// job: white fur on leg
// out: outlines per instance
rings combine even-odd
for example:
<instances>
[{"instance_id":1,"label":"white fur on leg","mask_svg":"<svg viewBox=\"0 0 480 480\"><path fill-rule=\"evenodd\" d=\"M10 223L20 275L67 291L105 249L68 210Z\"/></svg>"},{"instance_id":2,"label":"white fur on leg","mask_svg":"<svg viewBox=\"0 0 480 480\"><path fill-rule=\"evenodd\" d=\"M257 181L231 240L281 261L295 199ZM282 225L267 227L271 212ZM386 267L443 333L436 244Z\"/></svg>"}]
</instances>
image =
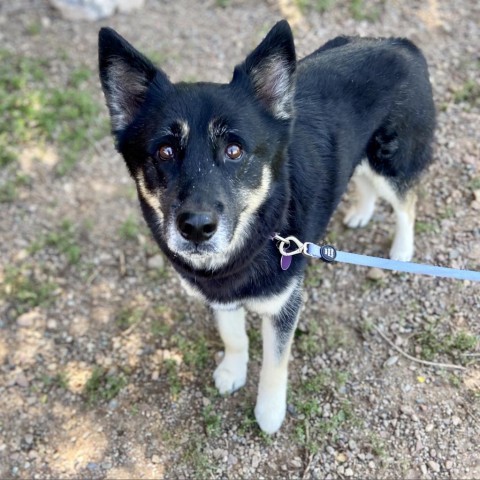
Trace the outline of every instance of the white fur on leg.
<instances>
[{"instance_id":1,"label":"white fur on leg","mask_svg":"<svg viewBox=\"0 0 480 480\"><path fill-rule=\"evenodd\" d=\"M415 201L409 198L399 205L394 206L396 217L396 227L395 234L390 253L390 258L401 261L409 261L412 259L414 252L414 205Z\"/></svg>"},{"instance_id":2,"label":"white fur on leg","mask_svg":"<svg viewBox=\"0 0 480 480\"><path fill-rule=\"evenodd\" d=\"M362 171L359 166L358 172L354 175L353 180L356 186L356 202L351 207L344 218L344 224L351 228L356 228L365 226L370 220L374 212L375 204L377 196L374 186L369 180L368 176L362 173Z\"/></svg>"},{"instance_id":3,"label":"white fur on leg","mask_svg":"<svg viewBox=\"0 0 480 480\"><path fill-rule=\"evenodd\" d=\"M224 311L216 310L215 315L220 335L225 345L225 353L223 359L216 369L213 375L215 382L217 388L221 394L231 393L245 385L247 373L248 353L248 338L245 329L245 312L243 308L231 311Z\"/></svg>"},{"instance_id":4,"label":"white fur on leg","mask_svg":"<svg viewBox=\"0 0 480 480\"><path fill-rule=\"evenodd\" d=\"M262 430L268 434L273 434L279 429L283 422L286 412L286 405L288 374L288 360L289 360L292 336L283 350L281 358L278 357L278 338L272 323L272 317L264 317L262 323L263 349L263 361L260 376L259 388L255 410L255 415L257 422Z\"/></svg>"}]
</instances>

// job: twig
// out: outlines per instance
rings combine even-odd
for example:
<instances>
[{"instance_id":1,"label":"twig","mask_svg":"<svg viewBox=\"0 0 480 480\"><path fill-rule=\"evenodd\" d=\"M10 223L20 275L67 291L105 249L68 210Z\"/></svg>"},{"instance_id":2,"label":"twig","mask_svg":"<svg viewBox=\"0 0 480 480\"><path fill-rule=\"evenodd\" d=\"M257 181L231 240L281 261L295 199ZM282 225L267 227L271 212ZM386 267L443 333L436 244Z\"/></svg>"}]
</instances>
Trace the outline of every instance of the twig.
<instances>
[{"instance_id":1,"label":"twig","mask_svg":"<svg viewBox=\"0 0 480 480\"><path fill-rule=\"evenodd\" d=\"M461 353L460 356L467 357L480 357L480 353Z\"/></svg>"},{"instance_id":2,"label":"twig","mask_svg":"<svg viewBox=\"0 0 480 480\"><path fill-rule=\"evenodd\" d=\"M397 346L387 337L383 333L378 327L374 326L373 327L382 338L392 347L396 350L402 355L408 359L412 361L426 365L442 368L451 369L465 370L467 368L459 365L438 363L419 359L408 354Z\"/></svg>"}]
</instances>

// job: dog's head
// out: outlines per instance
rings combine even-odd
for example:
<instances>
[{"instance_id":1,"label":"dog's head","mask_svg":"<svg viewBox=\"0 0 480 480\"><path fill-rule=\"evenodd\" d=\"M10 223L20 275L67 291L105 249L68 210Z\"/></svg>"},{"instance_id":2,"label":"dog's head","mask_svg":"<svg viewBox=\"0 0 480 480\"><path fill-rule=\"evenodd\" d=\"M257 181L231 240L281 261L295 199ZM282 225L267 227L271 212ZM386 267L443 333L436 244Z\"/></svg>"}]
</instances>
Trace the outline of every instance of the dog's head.
<instances>
[{"instance_id":1,"label":"dog's head","mask_svg":"<svg viewBox=\"0 0 480 480\"><path fill-rule=\"evenodd\" d=\"M283 213L281 209L275 213L264 211L270 197L285 181L285 159L293 113L294 78L296 63L292 33L287 22L283 21L276 24L259 46L235 69L231 82L227 84L199 83L171 83L166 75L113 30L105 28L100 31L99 40L100 77L110 113L118 150L122 154L135 181L145 217L160 245L196 269L215 269L224 265L241 250L254 231L271 231Z\"/></svg>"}]
</instances>

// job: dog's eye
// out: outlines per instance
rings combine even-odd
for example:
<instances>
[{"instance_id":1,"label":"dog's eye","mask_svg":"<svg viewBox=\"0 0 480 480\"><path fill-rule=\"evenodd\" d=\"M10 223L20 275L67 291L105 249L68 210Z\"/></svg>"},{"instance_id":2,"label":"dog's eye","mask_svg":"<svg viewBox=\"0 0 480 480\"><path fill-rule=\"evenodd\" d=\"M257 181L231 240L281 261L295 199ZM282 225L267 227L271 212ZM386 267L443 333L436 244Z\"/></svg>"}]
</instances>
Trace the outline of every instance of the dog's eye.
<instances>
[{"instance_id":1,"label":"dog's eye","mask_svg":"<svg viewBox=\"0 0 480 480\"><path fill-rule=\"evenodd\" d=\"M173 147L167 144L160 146L157 153L159 158L166 161L171 160L174 158L175 154Z\"/></svg>"},{"instance_id":2,"label":"dog's eye","mask_svg":"<svg viewBox=\"0 0 480 480\"><path fill-rule=\"evenodd\" d=\"M238 144L232 144L234 143L227 145L226 150L225 148L225 153L228 158L228 159L233 160L235 161L240 159L241 158L243 154L243 150L242 149Z\"/></svg>"}]
</instances>

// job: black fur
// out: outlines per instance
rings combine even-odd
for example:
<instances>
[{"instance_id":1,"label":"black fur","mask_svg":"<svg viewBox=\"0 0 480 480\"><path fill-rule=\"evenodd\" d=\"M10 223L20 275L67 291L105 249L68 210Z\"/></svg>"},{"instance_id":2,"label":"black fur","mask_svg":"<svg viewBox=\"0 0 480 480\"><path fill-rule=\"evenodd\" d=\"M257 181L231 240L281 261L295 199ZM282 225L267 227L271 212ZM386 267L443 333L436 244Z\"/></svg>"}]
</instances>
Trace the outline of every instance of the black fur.
<instances>
[{"instance_id":1,"label":"black fur","mask_svg":"<svg viewBox=\"0 0 480 480\"><path fill-rule=\"evenodd\" d=\"M210 300L225 303L281 291L293 276L300 275L305 267L305 260L297 256L288 272L280 269L278 251L269 237L272 232L296 236L304 241L314 241L322 236L356 166L366 155L374 170L388 178L401 193L407 190L430 161L434 119L434 109L426 62L420 51L409 40L338 37L297 63L291 33L287 22L279 22L260 46L236 69L230 84L171 84L162 70L152 70L152 65L112 30L103 28L100 33L100 73L103 87L108 100L112 89L108 66L122 61L129 69L139 71L148 88L140 97L128 92L128 85L122 86L122 101L129 106L128 125L114 130L118 146L133 176L142 168L148 187L154 191L160 189L171 204L186 202L217 203L218 212L228 209L229 192L225 185L230 176L254 189L259 185L258 165L269 165L273 173L273 183L269 196L257 212L247 242L219 270L198 270L169 250L151 207L140 197L144 215L158 243L178 271ZM232 138L243 143L247 152L254 154L257 165L220 163L215 157L218 145L209 145L202 130L211 118L219 118L235 131ZM291 118L276 118L274 103L284 101L268 90L268 81L258 90L251 75L268 75L266 57L282 61L290 90L295 89L293 103L287 97L284 108ZM171 164L159 162L154 153L163 140L161 127L173 125L177 118L187 118L193 131L188 150L178 145L179 159ZM117 109L109 99L110 111ZM191 197L191 188L196 188L195 197Z\"/></svg>"}]
</instances>

